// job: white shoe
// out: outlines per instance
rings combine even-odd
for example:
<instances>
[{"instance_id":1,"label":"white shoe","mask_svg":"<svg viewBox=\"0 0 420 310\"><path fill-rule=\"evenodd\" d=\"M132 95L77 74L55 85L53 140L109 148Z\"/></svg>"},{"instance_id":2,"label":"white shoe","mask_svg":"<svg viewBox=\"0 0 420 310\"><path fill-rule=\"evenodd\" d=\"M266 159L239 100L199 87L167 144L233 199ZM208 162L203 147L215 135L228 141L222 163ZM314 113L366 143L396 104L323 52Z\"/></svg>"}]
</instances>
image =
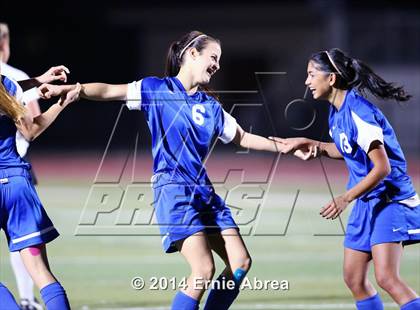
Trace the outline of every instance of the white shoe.
<instances>
[{"instance_id":1,"label":"white shoe","mask_svg":"<svg viewBox=\"0 0 420 310\"><path fill-rule=\"evenodd\" d=\"M19 305L21 310L43 310L43 306L39 303L37 299L36 298L32 301L27 300L29 299L21 299L21 300Z\"/></svg>"}]
</instances>

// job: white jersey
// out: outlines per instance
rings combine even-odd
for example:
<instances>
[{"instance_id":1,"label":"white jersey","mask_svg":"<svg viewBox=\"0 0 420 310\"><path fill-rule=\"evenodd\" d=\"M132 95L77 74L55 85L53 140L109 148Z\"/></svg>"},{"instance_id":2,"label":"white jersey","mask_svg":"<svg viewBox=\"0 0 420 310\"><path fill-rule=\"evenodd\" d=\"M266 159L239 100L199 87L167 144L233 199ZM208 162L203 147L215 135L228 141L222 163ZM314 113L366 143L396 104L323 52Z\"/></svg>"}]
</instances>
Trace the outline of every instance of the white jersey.
<instances>
[{"instance_id":1,"label":"white jersey","mask_svg":"<svg viewBox=\"0 0 420 310\"><path fill-rule=\"evenodd\" d=\"M24 72L9 65L5 63L1 62L0 65L0 70L1 74L10 78L14 80L19 81L29 79L29 76ZM25 156L29 147L29 143L22 135L18 130L16 136L16 144L17 150L20 156L23 157ZM39 99L39 97L36 88L33 88L23 93L23 97L22 100L25 105L28 102L33 101Z\"/></svg>"}]
</instances>

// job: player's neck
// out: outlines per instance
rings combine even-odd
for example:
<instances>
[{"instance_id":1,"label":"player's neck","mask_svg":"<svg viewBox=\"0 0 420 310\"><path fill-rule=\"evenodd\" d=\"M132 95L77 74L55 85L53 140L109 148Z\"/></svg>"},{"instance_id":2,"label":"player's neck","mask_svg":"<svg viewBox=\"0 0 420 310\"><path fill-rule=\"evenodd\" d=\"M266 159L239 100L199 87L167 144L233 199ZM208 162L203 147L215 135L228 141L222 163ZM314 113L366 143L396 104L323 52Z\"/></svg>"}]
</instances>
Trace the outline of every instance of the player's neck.
<instances>
[{"instance_id":1,"label":"player's neck","mask_svg":"<svg viewBox=\"0 0 420 310\"><path fill-rule=\"evenodd\" d=\"M327 100L339 111L344 102L347 92L347 90L343 90L334 88L333 89Z\"/></svg>"},{"instance_id":2,"label":"player's neck","mask_svg":"<svg viewBox=\"0 0 420 310\"><path fill-rule=\"evenodd\" d=\"M195 83L194 82L192 78L192 75L187 72L181 68L180 71L176 77L177 77L184 87L184 88L188 95L191 95L195 93L198 89L198 85Z\"/></svg>"}]
</instances>

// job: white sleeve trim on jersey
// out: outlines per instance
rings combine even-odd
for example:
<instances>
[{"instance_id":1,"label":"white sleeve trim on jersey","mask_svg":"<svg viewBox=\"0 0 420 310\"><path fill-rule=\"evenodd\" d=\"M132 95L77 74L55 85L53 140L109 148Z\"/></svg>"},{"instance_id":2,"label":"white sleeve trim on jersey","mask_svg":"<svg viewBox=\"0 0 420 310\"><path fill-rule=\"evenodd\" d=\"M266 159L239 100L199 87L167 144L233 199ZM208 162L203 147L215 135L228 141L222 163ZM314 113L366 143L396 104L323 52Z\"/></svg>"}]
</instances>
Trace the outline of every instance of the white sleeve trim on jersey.
<instances>
[{"instance_id":1,"label":"white sleeve trim on jersey","mask_svg":"<svg viewBox=\"0 0 420 310\"><path fill-rule=\"evenodd\" d=\"M129 110L141 110L141 86L142 80L138 80L128 84L126 99L126 106L127 106Z\"/></svg>"},{"instance_id":2,"label":"white sleeve trim on jersey","mask_svg":"<svg viewBox=\"0 0 420 310\"><path fill-rule=\"evenodd\" d=\"M224 124L223 131L219 138L224 144L230 143L234 138L236 134L237 130L237 124L236 119L224 110L222 108L224 120Z\"/></svg>"},{"instance_id":3,"label":"white sleeve trim on jersey","mask_svg":"<svg viewBox=\"0 0 420 310\"><path fill-rule=\"evenodd\" d=\"M383 143L383 135L382 128L375 126L364 121L355 113L351 111L352 117L356 125L358 131L357 138L357 144L367 153L368 153L370 146L372 142L377 140Z\"/></svg>"},{"instance_id":4,"label":"white sleeve trim on jersey","mask_svg":"<svg viewBox=\"0 0 420 310\"><path fill-rule=\"evenodd\" d=\"M23 104L23 105L27 105L26 104L23 99L24 99L23 93L24 94L22 89L18 83L16 82L17 87L16 91L16 95L15 96L17 101Z\"/></svg>"}]
</instances>

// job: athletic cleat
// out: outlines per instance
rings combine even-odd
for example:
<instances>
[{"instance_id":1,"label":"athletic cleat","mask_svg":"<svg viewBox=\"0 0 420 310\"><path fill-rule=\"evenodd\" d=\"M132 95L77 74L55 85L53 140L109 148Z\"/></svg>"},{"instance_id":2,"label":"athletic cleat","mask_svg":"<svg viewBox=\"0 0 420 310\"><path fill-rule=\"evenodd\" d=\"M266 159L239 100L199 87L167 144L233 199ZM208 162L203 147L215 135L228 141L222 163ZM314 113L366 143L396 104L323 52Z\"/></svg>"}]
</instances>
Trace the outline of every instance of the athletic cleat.
<instances>
[{"instance_id":1,"label":"athletic cleat","mask_svg":"<svg viewBox=\"0 0 420 310\"><path fill-rule=\"evenodd\" d=\"M32 302L27 299L21 299L20 303L19 305L21 310L43 310L43 306L39 303L37 299L35 298Z\"/></svg>"}]
</instances>

